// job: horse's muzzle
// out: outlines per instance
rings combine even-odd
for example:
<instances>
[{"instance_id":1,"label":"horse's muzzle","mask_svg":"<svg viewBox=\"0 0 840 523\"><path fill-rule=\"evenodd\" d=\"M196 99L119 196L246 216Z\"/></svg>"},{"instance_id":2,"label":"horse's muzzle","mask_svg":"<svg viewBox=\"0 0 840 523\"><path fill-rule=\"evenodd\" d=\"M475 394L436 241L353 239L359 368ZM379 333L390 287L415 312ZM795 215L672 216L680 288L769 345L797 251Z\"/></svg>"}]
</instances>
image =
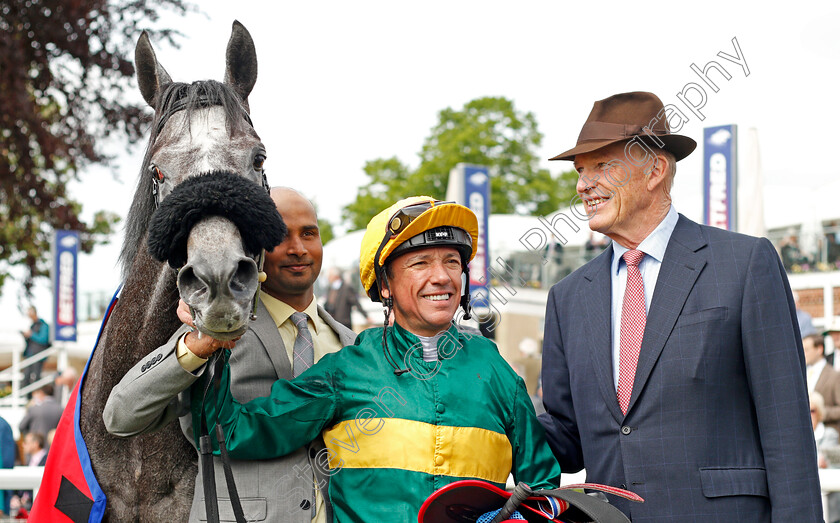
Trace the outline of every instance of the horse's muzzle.
<instances>
[{"instance_id":1,"label":"horse's muzzle","mask_svg":"<svg viewBox=\"0 0 840 523\"><path fill-rule=\"evenodd\" d=\"M223 269L216 265L187 263L178 273L178 287L181 297L190 307L193 312L196 326L200 331L220 340L229 340L242 334L247 327L258 286L258 270L256 262L248 257L242 257L237 260L232 260L226 265L233 265Z\"/></svg>"}]
</instances>

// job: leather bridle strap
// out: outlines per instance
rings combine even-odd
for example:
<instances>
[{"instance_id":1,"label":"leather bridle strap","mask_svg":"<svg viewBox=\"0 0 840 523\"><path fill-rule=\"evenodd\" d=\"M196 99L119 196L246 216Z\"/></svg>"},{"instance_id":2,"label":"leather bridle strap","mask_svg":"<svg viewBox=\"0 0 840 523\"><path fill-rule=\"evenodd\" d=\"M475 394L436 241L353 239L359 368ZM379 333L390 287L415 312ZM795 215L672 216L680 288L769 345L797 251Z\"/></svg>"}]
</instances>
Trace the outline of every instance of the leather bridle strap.
<instances>
[{"instance_id":1,"label":"leather bridle strap","mask_svg":"<svg viewBox=\"0 0 840 523\"><path fill-rule=\"evenodd\" d=\"M206 412L204 408L211 383L216 393L220 390L221 375L224 368L224 359L218 350L211 358L211 375L208 376L202 399L202 410L200 418L200 434L199 443L201 459L207 522L218 523L220 519L215 481L215 471L212 450L212 445L207 425ZM235 483L225 442L224 430L216 419L215 434L219 447L228 493L237 523L247 523Z\"/></svg>"}]
</instances>

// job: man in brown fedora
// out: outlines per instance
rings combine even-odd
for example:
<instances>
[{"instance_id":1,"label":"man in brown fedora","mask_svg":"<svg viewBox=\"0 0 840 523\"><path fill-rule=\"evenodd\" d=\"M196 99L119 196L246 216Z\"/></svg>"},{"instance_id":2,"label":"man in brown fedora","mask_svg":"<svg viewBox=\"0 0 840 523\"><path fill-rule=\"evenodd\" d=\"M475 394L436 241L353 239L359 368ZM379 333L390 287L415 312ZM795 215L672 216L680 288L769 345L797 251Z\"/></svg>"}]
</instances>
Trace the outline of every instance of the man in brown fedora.
<instances>
[{"instance_id":1,"label":"man in brown fedora","mask_svg":"<svg viewBox=\"0 0 840 523\"><path fill-rule=\"evenodd\" d=\"M697 224L676 212L670 194L678 162L697 146L691 138L671 133L663 104L653 93L637 92L616 95L595 103L575 147L551 159L573 161L580 176L577 189L592 228L614 240L603 253L554 286L549 294L545 323L542 378L546 413L540 416L552 448L565 473L586 468L588 481L620 486L643 496L644 504L609 498L636 523L648 521L822 522L821 501L814 440L810 423L803 353L791 291L778 255L769 241Z\"/></svg>"}]
</instances>

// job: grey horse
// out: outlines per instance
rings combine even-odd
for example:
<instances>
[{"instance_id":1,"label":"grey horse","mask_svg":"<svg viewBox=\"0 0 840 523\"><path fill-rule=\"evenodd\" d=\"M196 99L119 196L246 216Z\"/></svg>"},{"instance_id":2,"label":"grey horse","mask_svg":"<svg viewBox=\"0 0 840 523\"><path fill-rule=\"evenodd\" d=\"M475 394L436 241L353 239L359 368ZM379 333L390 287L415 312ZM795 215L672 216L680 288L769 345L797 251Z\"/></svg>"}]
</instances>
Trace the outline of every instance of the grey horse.
<instances>
[{"instance_id":1,"label":"grey horse","mask_svg":"<svg viewBox=\"0 0 840 523\"><path fill-rule=\"evenodd\" d=\"M224 82L202 81L189 84L174 82L157 60L147 34L142 34L136 47L135 64L142 97L155 109L152 131L141 170L141 177L129 211L121 259L124 283L120 298L108 321L91 360L82 393L80 427L88 447L94 472L107 499L106 521L183 521L188 518L196 471L196 454L175 423L156 433L123 440L106 433L101 414L112 387L146 354L164 343L178 327L176 272L150 255L146 239L148 226L158 203L165 200L183 181L213 171L233 172L242 183L263 184L266 151L250 121L247 99L257 78L256 52L250 34L236 21L227 48ZM187 245L187 265L180 272L184 284L181 293L194 308L198 327L219 337L233 337L244 330L258 272L236 226L219 217L210 217L193 226Z\"/></svg>"}]
</instances>

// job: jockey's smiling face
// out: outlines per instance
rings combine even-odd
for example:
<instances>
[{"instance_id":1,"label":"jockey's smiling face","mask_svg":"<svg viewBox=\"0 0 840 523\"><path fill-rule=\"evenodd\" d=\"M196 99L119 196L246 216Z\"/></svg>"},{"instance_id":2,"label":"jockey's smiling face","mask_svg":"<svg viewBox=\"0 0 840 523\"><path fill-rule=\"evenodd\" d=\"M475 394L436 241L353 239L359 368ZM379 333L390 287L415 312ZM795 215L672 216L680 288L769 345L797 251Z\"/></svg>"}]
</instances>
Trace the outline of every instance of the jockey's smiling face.
<instances>
[{"instance_id":1,"label":"jockey's smiling face","mask_svg":"<svg viewBox=\"0 0 840 523\"><path fill-rule=\"evenodd\" d=\"M403 327L414 334L422 336L433 336L449 328L451 322L460 303L462 266L459 251L451 247L430 247L401 254L390 260L387 268L390 292L386 288L381 292L385 298L393 294L395 319Z\"/></svg>"}]
</instances>

